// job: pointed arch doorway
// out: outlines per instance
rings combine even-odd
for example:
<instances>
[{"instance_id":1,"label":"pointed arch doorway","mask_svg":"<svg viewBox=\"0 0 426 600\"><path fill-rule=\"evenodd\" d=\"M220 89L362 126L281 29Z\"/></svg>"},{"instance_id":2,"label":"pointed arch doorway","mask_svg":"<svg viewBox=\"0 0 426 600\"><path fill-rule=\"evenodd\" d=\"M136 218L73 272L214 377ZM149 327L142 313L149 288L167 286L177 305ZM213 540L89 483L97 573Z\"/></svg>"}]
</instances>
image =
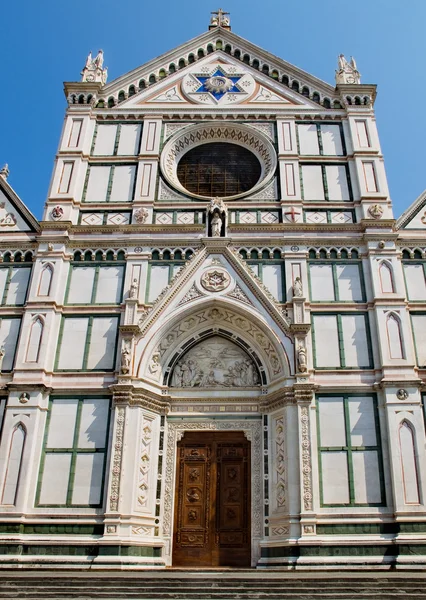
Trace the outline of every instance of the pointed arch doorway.
<instances>
[{"instance_id":1,"label":"pointed arch doorway","mask_svg":"<svg viewBox=\"0 0 426 600\"><path fill-rule=\"evenodd\" d=\"M251 541L250 520L251 508L250 485L250 459L251 451L250 444L243 432L237 431L187 431L177 445L177 459L173 553L173 566L196 567L217 567L222 566L249 567L251 559Z\"/></svg>"}]
</instances>

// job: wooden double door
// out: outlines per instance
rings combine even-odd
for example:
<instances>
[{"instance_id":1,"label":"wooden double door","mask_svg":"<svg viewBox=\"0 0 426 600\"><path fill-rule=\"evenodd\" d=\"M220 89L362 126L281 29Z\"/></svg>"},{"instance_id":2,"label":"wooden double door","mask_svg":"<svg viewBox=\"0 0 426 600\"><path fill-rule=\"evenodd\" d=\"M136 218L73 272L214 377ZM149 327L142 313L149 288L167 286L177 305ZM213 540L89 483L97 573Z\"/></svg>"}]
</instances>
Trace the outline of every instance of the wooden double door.
<instances>
[{"instance_id":1,"label":"wooden double door","mask_svg":"<svg viewBox=\"0 0 426 600\"><path fill-rule=\"evenodd\" d=\"M187 432L178 444L177 474L173 558L173 566L197 567L208 566L214 567L219 566L249 567L251 559L250 507L250 442L245 439L243 432L202 432Z\"/></svg>"}]
</instances>

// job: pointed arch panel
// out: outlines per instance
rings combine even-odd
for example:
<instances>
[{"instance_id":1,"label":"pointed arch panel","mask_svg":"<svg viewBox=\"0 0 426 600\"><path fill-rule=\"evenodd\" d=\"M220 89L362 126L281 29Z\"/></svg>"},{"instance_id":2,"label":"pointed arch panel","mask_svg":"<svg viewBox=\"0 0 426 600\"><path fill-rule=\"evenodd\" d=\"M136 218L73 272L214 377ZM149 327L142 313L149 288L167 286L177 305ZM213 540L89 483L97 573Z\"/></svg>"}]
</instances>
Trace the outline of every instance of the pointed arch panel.
<instances>
[{"instance_id":1,"label":"pointed arch panel","mask_svg":"<svg viewBox=\"0 0 426 600\"><path fill-rule=\"evenodd\" d=\"M15 428L12 434L5 478L2 497L2 504L15 505L18 489L22 463L22 459L26 436L26 431L23 425L20 423Z\"/></svg>"}]
</instances>

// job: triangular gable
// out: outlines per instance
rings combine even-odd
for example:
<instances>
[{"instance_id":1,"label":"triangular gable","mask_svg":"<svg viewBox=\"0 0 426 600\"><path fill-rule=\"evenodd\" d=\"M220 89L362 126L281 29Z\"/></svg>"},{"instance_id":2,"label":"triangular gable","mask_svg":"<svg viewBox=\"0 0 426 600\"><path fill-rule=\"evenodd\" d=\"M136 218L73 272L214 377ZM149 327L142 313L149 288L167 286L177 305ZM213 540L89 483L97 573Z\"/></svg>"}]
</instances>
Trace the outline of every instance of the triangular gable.
<instances>
[{"instance_id":1,"label":"triangular gable","mask_svg":"<svg viewBox=\"0 0 426 600\"><path fill-rule=\"evenodd\" d=\"M275 81L251 67L220 51L216 51L193 64L187 66L176 73L152 85L120 104L120 109L133 109L148 105L151 109L157 105L163 109L169 106L195 105L221 108L229 106L254 104L258 106L262 104L269 105L274 104L285 108L297 106L317 110L319 106L311 100ZM220 84L223 84L223 91Z\"/></svg>"},{"instance_id":2,"label":"triangular gable","mask_svg":"<svg viewBox=\"0 0 426 600\"><path fill-rule=\"evenodd\" d=\"M260 66L267 65L270 73L277 72L281 78L285 75L290 81L294 80L298 82L300 91L305 86L313 92L317 92L320 96L329 98L331 100L339 98L334 87L327 83L295 66L277 57L230 31L218 27L204 33L112 81L102 88L102 94L106 99L110 96L117 96L120 90L127 91L132 84L137 89L141 80L151 87L150 80L153 76L157 82L173 79L176 74L171 71L170 66L173 65L175 70L181 73L184 69L179 70L179 61L184 61L187 66L193 66L206 58L210 59L218 52L222 58L229 60L235 60L238 65L251 68L243 59L247 55L252 65L254 60L257 60ZM239 59L223 51L228 46L238 51ZM265 81L276 82L273 78L263 74L261 71L257 71L260 76L265 77ZM198 53L201 48L205 58L199 58ZM295 97L304 98L301 94L294 92ZM216 48L220 44L223 50ZM217 49L212 53L212 47ZM284 90L285 85L280 84Z\"/></svg>"},{"instance_id":3,"label":"triangular gable","mask_svg":"<svg viewBox=\"0 0 426 600\"><path fill-rule=\"evenodd\" d=\"M194 285L196 277L205 266L213 267L218 266L220 270L231 271L235 278L236 286L230 290L224 289L223 297L230 297L246 306L252 304L253 308L260 312L264 309L284 333L288 334L290 330L290 324L272 295L241 258L237 252L216 240L214 244L209 243L195 254L191 261L187 263L157 299L152 306L141 319L140 328L141 333L144 337L150 328L164 312L166 308L174 309L188 302L193 302L207 294L202 286ZM218 264L211 263L210 258L212 254Z\"/></svg>"},{"instance_id":4,"label":"triangular gable","mask_svg":"<svg viewBox=\"0 0 426 600\"><path fill-rule=\"evenodd\" d=\"M426 189L415 201L399 218L396 223L396 229L411 229L426 230Z\"/></svg>"},{"instance_id":5,"label":"triangular gable","mask_svg":"<svg viewBox=\"0 0 426 600\"><path fill-rule=\"evenodd\" d=\"M35 232L39 231L39 223L5 179L0 176L0 230L1 234L11 232Z\"/></svg>"}]
</instances>

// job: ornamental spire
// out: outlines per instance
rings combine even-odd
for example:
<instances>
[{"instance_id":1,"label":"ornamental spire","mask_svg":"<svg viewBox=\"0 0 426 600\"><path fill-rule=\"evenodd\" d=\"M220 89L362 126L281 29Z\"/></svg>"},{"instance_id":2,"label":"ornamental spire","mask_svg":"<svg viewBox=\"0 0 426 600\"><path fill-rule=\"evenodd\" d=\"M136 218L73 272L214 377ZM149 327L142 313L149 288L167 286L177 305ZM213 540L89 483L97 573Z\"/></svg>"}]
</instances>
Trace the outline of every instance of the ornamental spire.
<instances>
[{"instance_id":1,"label":"ornamental spire","mask_svg":"<svg viewBox=\"0 0 426 600\"><path fill-rule=\"evenodd\" d=\"M92 58L92 54L90 51L86 61L85 66L81 72L82 78L81 82L100 82L104 85L107 80L107 68L103 68L103 63L104 59L103 54L103 50L99 50L95 58Z\"/></svg>"},{"instance_id":2,"label":"ornamental spire","mask_svg":"<svg viewBox=\"0 0 426 600\"><path fill-rule=\"evenodd\" d=\"M225 12L221 7L218 10L211 13L212 15L210 22L209 29L213 29L219 26L225 29L231 30L230 23L229 12Z\"/></svg>"},{"instance_id":3,"label":"ornamental spire","mask_svg":"<svg viewBox=\"0 0 426 600\"><path fill-rule=\"evenodd\" d=\"M336 84L360 84L361 82L360 75L354 58L350 56L350 61L348 62L343 54L340 54L338 58L338 70L336 70Z\"/></svg>"}]
</instances>

